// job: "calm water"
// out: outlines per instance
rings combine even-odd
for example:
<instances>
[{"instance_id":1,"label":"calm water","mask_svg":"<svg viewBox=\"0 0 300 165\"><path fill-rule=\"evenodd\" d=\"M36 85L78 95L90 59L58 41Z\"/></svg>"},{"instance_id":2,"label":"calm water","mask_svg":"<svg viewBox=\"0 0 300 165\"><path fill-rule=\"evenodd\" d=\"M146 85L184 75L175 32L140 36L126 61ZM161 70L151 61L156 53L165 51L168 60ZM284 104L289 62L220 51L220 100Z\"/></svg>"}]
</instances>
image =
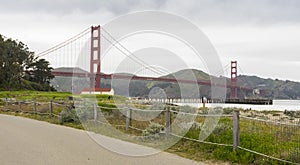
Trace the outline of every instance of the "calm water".
<instances>
[{"instance_id":1,"label":"calm water","mask_svg":"<svg viewBox=\"0 0 300 165\"><path fill-rule=\"evenodd\" d=\"M260 105L242 104L206 104L206 107L218 106L225 107L234 107L246 109L259 110L276 110L280 111L289 110L300 110L300 100L273 100L273 105ZM202 107L202 104L196 103L180 103L177 105L189 105L195 107Z\"/></svg>"}]
</instances>

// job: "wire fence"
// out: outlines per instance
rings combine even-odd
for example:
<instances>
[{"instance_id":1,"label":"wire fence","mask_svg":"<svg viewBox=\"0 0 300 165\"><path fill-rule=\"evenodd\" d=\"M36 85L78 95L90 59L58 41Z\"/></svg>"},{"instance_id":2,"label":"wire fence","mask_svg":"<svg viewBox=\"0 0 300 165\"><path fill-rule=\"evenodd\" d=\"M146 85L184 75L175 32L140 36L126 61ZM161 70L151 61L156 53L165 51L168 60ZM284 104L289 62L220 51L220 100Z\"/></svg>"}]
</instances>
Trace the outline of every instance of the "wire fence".
<instances>
[{"instance_id":1,"label":"wire fence","mask_svg":"<svg viewBox=\"0 0 300 165\"><path fill-rule=\"evenodd\" d=\"M259 112L251 113L240 115L240 132L241 138L240 144L237 148L259 155L285 163L298 164L300 163L300 129L299 118L294 118L290 116L283 113L273 112L274 113Z\"/></svg>"},{"instance_id":2,"label":"wire fence","mask_svg":"<svg viewBox=\"0 0 300 165\"><path fill-rule=\"evenodd\" d=\"M300 160L300 116L292 112L283 112L285 113L272 112L232 111L226 114L217 114L200 111L186 111L174 106L165 106L164 108L142 109L125 106L121 108L115 107L100 106L95 103L82 103L75 104L77 116L84 120L102 125L109 125L122 130L141 135L147 129L151 123L157 123L164 127L163 132L165 135L172 136L197 143L217 146L231 148L235 151L244 151L283 163L294 164L299 164ZM50 115L61 119L66 115L62 112L69 111L74 111L74 102L61 102L52 100L48 102L26 101L5 99L4 104L0 110L28 113L43 115ZM199 137L205 128L205 121L218 119L218 122L210 133L204 140ZM175 128L176 124L190 129L184 136L177 133ZM193 117L193 122L188 123L176 120L180 116L182 117L187 116ZM144 121L139 119L146 119Z\"/></svg>"},{"instance_id":3,"label":"wire fence","mask_svg":"<svg viewBox=\"0 0 300 165\"><path fill-rule=\"evenodd\" d=\"M4 102L4 106L2 106L1 110L4 111L20 112L25 113L35 114L46 115L50 115L59 117L60 112L61 112L66 109L70 109L71 104L65 104L65 102L57 101L50 100L49 102L39 102L35 100L30 101L28 100L20 100L10 99L6 98L1 100Z\"/></svg>"}]
</instances>

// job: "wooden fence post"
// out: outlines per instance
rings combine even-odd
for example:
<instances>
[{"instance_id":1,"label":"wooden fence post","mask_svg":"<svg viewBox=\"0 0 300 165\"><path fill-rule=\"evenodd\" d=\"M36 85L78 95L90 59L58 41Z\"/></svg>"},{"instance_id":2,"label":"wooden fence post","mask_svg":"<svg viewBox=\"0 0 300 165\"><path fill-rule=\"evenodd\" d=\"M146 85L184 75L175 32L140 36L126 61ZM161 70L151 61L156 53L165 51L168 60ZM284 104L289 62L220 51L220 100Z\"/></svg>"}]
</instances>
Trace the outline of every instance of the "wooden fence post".
<instances>
[{"instance_id":1,"label":"wooden fence post","mask_svg":"<svg viewBox=\"0 0 300 165\"><path fill-rule=\"evenodd\" d=\"M98 108L97 107L97 103L94 103L94 121L96 122L98 118L97 110Z\"/></svg>"},{"instance_id":2,"label":"wooden fence post","mask_svg":"<svg viewBox=\"0 0 300 165\"><path fill-rule=\"evenodd\" d=\"M18 100L19 110L17 111L22 112L21 107L21 101L19 99L19 102Z\"/></svg>"},{"instance_id":3,"label":"wooden fence post","mask_svg":"<svg viewBox=\"0 0 300 165\"><path fill-rule=\"evenodd\" d=\"M166 113L165 112L166 116L165 114L166 119L166 123L165 127L166 135L169 135L171 132L171 118L169 106L167 106Z\"/></svg>"},{"instance_id":4,"label":"wooden fence post","mask_svg":"<svg viewBox=\"0 0 300 165\"><path fill-rule=\"evenodd\" d=\"M234 111L233 114L233 149L235 152L238 147L240 143L240 130L239 111Z\"/></svg>"},{"instance_id":5,"label":"wooden fence post","mask_svg":"<svg viewBox=\"0 0 300 165\"><path fill-rule=\"evenodd\" d=\"M126 111L126 130L128 130L131 125L131 120L132 116L130 115L132 115L132 111L130 107L129 109L127 106Z\"/></svg>"},{"instance_id":6,"label":"wooden fence post","mask_svg":"<svg viewBox=\"0 0 300 165\"><path fill-rule=\"evenodd\" d=\"M34 99L34 114L38 114L37 113L36 100L37 99Z\"/></svg>"},{"instance_id":7,"label":"wooden fence post","mask_svg":"<svg viewBox=\"0 0 300 165\"><path fill-rule=\"evenodd\" d=\"M8 98L6 98L6 111L8 111Z\"/></svg>"},{"instance_id":8,"label":"wooden fence post","mask_svg":"<svg viewBox=\"0 0 300 165\"><path fill-rule=\"evenodd\" d=\"M53 109L53 100L50 100L50 115L52 115Z\"/></svg>"}]
</instances>

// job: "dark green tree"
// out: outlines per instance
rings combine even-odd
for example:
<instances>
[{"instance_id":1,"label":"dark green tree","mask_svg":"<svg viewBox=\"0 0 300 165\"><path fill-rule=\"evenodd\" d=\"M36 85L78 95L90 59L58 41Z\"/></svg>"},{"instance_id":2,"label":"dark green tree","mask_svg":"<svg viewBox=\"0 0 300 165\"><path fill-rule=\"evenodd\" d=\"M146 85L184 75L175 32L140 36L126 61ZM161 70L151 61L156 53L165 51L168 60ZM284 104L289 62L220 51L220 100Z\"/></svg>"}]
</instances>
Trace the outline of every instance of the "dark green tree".
<instances>
[{"instance_id":1,"label":"dark green tree","mask_svg":"<svg viewBox=\"0 0 300 165\"><path fill-rule=\"evenodd\" d=\"M50 65L50 63L44 59L40 59L33 62L28 69L32 69L31 72L32 75L30 79L34 82L41 84L50 84L50 80L55 77L51 74L51 71L54 69L48 65Z\"/></svg>"},{"instance_id":2,"label":"dark green tree","mask_svg":"<svg viewBox=\"0 0 300 165\"><path fill-rule=\"evenodd\" d=\"M37 59L34 55L34 53L30 51L26 45L21 42L10 39L7 39L0 34L0 90L11 90L32 89L45 90L49 89L49 82L52 77L51 73L52 68L49 66L49 62L43 59ZM28 74L27 70L31 71L32 75ZM32 85L33 82L36 85ZM48 89L42 89L46 87Z\"/></svg>"}]
</instances>

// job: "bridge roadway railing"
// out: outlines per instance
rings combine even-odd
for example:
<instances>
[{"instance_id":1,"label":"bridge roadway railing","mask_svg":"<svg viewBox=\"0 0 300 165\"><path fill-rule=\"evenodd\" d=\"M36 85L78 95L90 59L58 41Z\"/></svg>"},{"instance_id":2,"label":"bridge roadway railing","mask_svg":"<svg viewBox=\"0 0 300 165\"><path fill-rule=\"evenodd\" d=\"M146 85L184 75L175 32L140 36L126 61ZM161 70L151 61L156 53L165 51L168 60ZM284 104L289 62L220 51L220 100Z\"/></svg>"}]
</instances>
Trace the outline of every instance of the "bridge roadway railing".
<instances>
[{"instance_id":1,"label":"bridge roadway railing","mask_svg":"<svg viewBox=\"0 0 300 165\"><path fill-rule=\"evenodd\" d=\"M201 144L219 147L232 148L234 153L249 152L253 156L259 156L263 157L267 160L277 161L281 163L295 164L299 164L300 160L300 112L293 112L285 111L284 113L276 112L269 112L250 111L234 109L222 109L223 114L211 114L207 108L202 108L192 111L186 107L176 106L169 104L157 109L154 108L150 109L141 104L139 108L125 106L121 108L101 106L97 104L90 104L89 106L75 107L90 111L87 120L101 125L108 125L127 132L142 135L150 127L150 123L156 123L164 127L158 133L179 138ZM9 111L19 113L29 113L39 115L49 115L53 117L62 118L62 112L66 110L69 111L74 111L74 104L70 102L58 101L41 102L24 100L18 100L5 98L0 100L2 101L1 111ZM176 133L172 128L178 116L193 116L195 120L191 123L180 123L182 127L188 126L189 130L184 136ZM205 128L205 120L218 119L219 121L212 132L205 140L199 139L199 135ZM147 121L137 121L132 119L144 118L152 114L156 117L152 118Z\"/></svg>"}]
</instances>

